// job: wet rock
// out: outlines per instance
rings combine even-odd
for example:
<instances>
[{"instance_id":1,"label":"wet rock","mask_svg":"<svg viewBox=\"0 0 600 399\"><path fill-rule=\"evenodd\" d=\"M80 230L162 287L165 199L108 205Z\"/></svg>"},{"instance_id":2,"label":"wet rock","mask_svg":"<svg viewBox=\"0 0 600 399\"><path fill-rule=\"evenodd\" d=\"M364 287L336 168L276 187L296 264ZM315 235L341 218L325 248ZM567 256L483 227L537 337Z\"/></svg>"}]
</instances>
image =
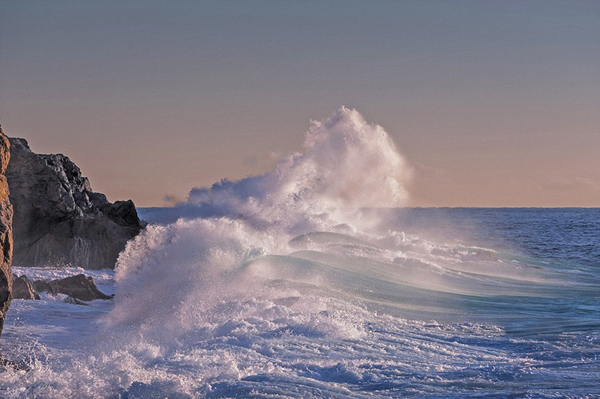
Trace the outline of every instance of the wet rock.
<instances>
[{"instance_id":1,"label":"wet rock","mask_svg":"<svg viewBox=\"0 0 600 399\"><path fill-rule=\"evenodd\" d=\"M64 300L63 302L65 303L83 306L89 306L88 304L82 301L69 296L67 296Z\"/></svg>"},{"instance_id":2,"label":"wet rock","mask_svg":"<svg viewBox=\"0 0 600 399\"><path fill-rule=\"evenodd\" d=\"M75 300L84 301L91 301L97 299L101 299L105 300L113 298L112 297L101 292L95 284L93 278L82 274L77 275L58 280L54 280L49 282L41 280L34 281L33 285L35 290L39 293L47 293L54 296L59 294L63 294Z\"/></svg>"},{"instance_id":3,"label":"wet rock","mask_svg":"<svg viewBox=\"0 0 600 399\"><path fill-rule=\"evenodd\" d=\"M46 293L55 296L58 294L58 288L57 284L43 280L37 280L33 281L33 286L36 293Z\"/></svg>"},{"instance_id":4,"label":"wet rock","mask_svg":"<svg viewBox=\"0 0 600 399\"><path fill-rule=\"evenodd\" d=\"M10 138L10 153L11 159L7 171L8 184L10 188L10 200L14 208L14 218L13 225L15 241L14 256L14 263L24 266L46 266L69 265L91 269L114 268L118 255L124 248L128 240L136 236L146 224L139 217L132 201L118 201L111 204L103 194L93 192L88 179L82 175L81 170L67 157L61 154L43 155L32 152L26 140L17 138Z\"/></svg>"},{"instance_id":5,"label":"wet rock","mask_svg":"<svg viewBox=\"0 0 600 399\"><path fill-rule=\"evenodd\" d=\"M25 276L19 276L13 275L13 284L12 299L40 300L40 297L35 291L32 281Z\"/></svg>"},{"instance_id":6,"label":"wet rock","mask_svg":"<svg viewBox=\"0 0 600 399\"><path fill-rule=\"evenodd\" d=\"M10 143L0 127L0 335L2 332L4 319L10 305L12 289L12 277L11 266L13 250L12 225L13 210L9 200L9 192L7 180L5 175L10 157Z\"/></svg>"},{"instance_id":7,"label":"wet rock","mask_svg":"<svg viewBox=\"0 0 600 399\"><path fill-rule=\"evenodd\" d=\"M89 301L97 299L104 299L102 300L110 299L111 297L101 292L95 284L93 278L82 274L79 275L68 277L61 280L55 280L58 293L64 294L70 297L84 301Z\"/></svg>"},{"instance_id":8,"label":"wet rock","mask_svg":"<svg viewBox=\"0 0 600 399\"><path fill-rule=\"evenodd\" d=\"M30 369L29 365L24 362L16 362L9 360L0 357L0 371L5 371L9 369L11 369L14 371L30 371Z\"/></svg>"}]
</instances>

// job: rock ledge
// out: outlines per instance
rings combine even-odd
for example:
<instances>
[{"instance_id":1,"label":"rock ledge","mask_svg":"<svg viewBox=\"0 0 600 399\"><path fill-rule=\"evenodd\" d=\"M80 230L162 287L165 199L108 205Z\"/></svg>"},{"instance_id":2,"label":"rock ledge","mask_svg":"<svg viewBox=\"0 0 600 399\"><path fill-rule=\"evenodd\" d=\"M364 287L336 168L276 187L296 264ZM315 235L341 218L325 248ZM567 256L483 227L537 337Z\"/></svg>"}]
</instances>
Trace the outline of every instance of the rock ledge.
<instances>
[{"instance_id":1,"label":"rock ledge","mask_svg":"<svg viewBox=\"0 0 600 399\"><path fill-rule=\"evenodd\" d=\"M26 140L18 138L10 138L10 160L6 174L10 191L10 201L14 207L13 230L15 245L13 263L22 266L56 266L69 265L92 269L114 268L118 255L124 248L128 240L136 236L146 224L139 217L132 201L118 201L111 204L103 194L93 192L87 178L83 176L80 169L67 157L61 154L42 155L32 152Z\"/></svg>"}]
</instances>

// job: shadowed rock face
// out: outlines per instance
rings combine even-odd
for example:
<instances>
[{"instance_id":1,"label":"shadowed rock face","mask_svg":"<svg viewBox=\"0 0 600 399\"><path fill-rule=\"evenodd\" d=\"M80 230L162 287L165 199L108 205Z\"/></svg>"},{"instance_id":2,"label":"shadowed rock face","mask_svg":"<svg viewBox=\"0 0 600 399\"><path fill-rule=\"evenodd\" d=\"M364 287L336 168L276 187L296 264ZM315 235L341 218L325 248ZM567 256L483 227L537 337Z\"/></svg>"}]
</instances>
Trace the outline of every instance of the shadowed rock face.
<instances>
[{"instance_id":1,"label":"shadowed rock face","mask_svg":"<svg viewBox=\"0 0 600 399\"><path fill-rule=\"evenodd\" d=\"M38 280L33 282L32 287L37 292L41 293L45 292L54 296L58 294L63 294L77 300L86 301L91 301L97 299L101 299L105 300L113 298L101 292L97 287L92 277L91 277L81 274L69 277L59 280L48 281Z\"/></svg>"},{"instance_id":2,"label":"shadowed rock face","mask_svg":"<svg viewBox=\"0 0 600 399\"><path fill-rule=\"evenodd\" d=\"M10 153L11 159L6 174L10 188L10 200L14 208L13 228L15 241L14 256L14 263L23 266L42 266L71 265L91 269L114 268L118 255L124 248L127 241L137 235L146 224L139 219L133 201L118 201L110 204L103 194L93 192L87 178L82 176L80 169L67 157L61 154L49 155L34 154L25 139L10 138Z\"/></svg>"},{"instance_id":3,"label":"shadowed rock face","mask_svg":"<svg viewBox=\"0 0 600 399\"><path fill-rule=\"evenodd\" d=\"M12 221L13 211L9 199L9 193L7 181L5 174L10 156L9 150L10 146L9 141L0 128L0 334L1 334L6 313L10 305L12 289L12 279L11 264L13 248L12 235Z\"/></svg>"},{"instance_id":4,"label":"shadowed rock face","mask_svg":"<svg viewBox=\"0 0 600 399\"><path fill-rule=\"evenodd\" d=\"M25 276L17 276L13 274L13 284L12 299L40 300L40 296L34 290L33 282Z\"/></svg>"}]
</instances>

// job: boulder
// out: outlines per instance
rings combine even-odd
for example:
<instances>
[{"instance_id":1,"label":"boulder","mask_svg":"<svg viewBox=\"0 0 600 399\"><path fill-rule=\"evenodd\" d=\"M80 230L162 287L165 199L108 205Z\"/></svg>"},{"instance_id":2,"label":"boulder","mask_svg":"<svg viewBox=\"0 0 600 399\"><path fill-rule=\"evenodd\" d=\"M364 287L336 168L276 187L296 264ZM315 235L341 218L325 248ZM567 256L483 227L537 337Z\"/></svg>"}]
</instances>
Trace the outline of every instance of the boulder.
<instances>
[{"instance_id":1,"label":"boulder","mask_svg":"<svg viewBox=\"0 0 600 399\"><path fill-rule=\"evenodd\" d=\"M92 277L91 277L81 274L69 277L59 280L48 281L38 280L33 283L35 290L39 293L48 293L54 296L58 294L62 294L66 295L74 300L87 301L98 299L102 299L105 300L113 298L101 292L97 287Z\"/></svg>"},{"instance_id":2,"label":"boulder","mask_svg":"<svg viewBox=\"0 0 600 399\"><path fill-rule=\"evenodd\" d=\"M77 275L58 280L53 281L57 286L57 292L82 301L89 301L97 299L102 299L104 300L111 299L111 296L106 295L98 289L92 277L86 276L82 274Z\"/></svg>"},{"instance_id":3,"label":"boulder","mask_svg":"<svg viewBox=\"0 0 600 399\"><path fill-rule=\"evenodd\" d=\"M35 280L34 282L33 280L33 287L35 292L38 293L46 293L55 296L58 294L58 288L57 284L52 281L39 280Z\"/></svg>"},{"instance_id":4,"label":"boulder","mask_svg":"<svg viewBox=\"0 0 600 399\"><path fill-rule=\"evenodd\" d=\"M89 306L88 304L82 301L69 296L68 296L62 301L65 303L83 306Z\"/></svg>"},{"instance_id":5,"label":"boulder","mask_svg":"<svg viewBox=\"0 0 600 399\"><path fill-rule=\"evenodd\" d=\"M12 280L11 263L13 251L12 224L13 210L9 200L9 190L6 176L5 175L9 161L10 155L10 143L0 127L0 334L1 334L6 313L10 305L12 289Z\"/></svg>"},{"instance_id":6,"label":"boulder","mask_svg":"<svg viewBox=\"0 0 600 399\"><path fill-rule=\"evenodd\" d=\"M91 269L114 268L118 255L124 248L128 240L136 236L146 224L139 219L135 206L132 201L118 201L111 204L103 194L93 192L89 180L83 176L80 169L67 157L61 154L45 155L32 152L26 140L18 138L10 138L10 153L11 159L7 171L8 184L10 188L10 200L14 208L13 228L15 241L14 256L14 263L23 266L51 266L70 265Z\"/></svg>"},{"instance_id":7,"label":"boulder","mask_svg":"<svg viewBox=\"0 0 600 399\"><path fill-rule=\"evenodd\" d=\"M40 300L39 295L35 292L32 281L25 276L19 276L13 275L13 284L12 299Z\"/></svg>"}]
</instances>

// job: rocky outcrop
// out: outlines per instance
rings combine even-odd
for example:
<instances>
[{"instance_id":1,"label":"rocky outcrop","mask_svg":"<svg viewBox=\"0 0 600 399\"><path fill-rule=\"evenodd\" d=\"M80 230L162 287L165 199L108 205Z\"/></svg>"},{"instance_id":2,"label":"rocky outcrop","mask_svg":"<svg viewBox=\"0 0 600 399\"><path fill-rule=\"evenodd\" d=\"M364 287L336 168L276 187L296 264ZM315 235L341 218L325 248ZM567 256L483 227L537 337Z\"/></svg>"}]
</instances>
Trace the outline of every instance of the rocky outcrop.
<instances>
[{"instance_id":1,"label":"rocky outcrop","mask_svg":"<svg viewBox=\"0 0 600 399\"><path fill-rule=\"evenodd\" d=\"M13 284L12 299L38 300L40 299L39 295L35 291L32 281L25 276L17 276L13 274Z\"/></svg>"},{"instance_id":2,"label":"rocky outcrop","mask_svg":"<svg viewBox=\"0 0 600 399\"><path fill-rule=\"evenodd\" d=\"M58 294L63 294L73 299L83 301L89 301L99 299L107 300L113 298L101 292L97 287L92 277L91 277L81 274L69 277L59 280L48 281L40 280L34 281L33 286L38 293L47 293L54 296Z\"/></svg>"},{"instance_id":3,"label":"rocky outcrop","mask_svg":"<svg viewBox=\"0 0 600 399\"><path fill-rule=\"evenodd\" d=\"M1 334L6 313L10 305L12 289L12 280L11 263L13 251L12 224L13 210L9 201L9 190L5 174L10 158L10 143L0 127L0 334Z\"/></svg>"},{"instance_id":4,"label":"rocky outcrop","mask_svg":"<svg viewBox=\"0 0 600 399\"><path fill-rule=\"evenodd\" d=\"M10 151L11 161L8 166L7 175L10 192L10 200L14 208L14 217L13 226L15 242L14 255L14 263L23 266L46 266L71 265L91 269L114 268L118 255L124 248L128 240L137 235L145 225L139 218L132 201L118 201L111 204L103 194L93 192L87 178L82 176L80 169L67 157L61 154L47 155L36 154L31 151L26 140L17 138L10 138Z\"/></svg>"}]
</instances>

